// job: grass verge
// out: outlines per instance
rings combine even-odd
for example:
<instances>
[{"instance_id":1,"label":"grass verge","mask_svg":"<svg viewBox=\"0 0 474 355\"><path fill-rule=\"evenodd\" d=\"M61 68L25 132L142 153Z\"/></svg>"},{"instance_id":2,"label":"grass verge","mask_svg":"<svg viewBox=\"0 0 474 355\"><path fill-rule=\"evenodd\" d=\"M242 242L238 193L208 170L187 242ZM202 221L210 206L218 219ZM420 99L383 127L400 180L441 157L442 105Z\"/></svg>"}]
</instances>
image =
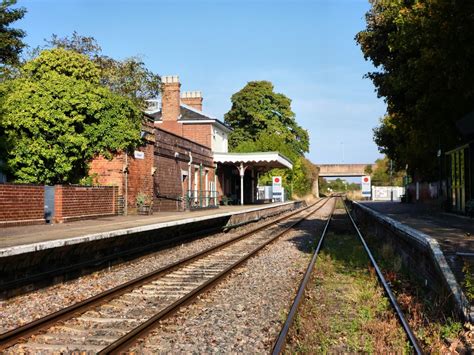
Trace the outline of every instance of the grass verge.
<instances>
[{"instance_id":1,"label":"grass verge","mask_svg":"<svg viewBox=\"0 0 474 355\"><path fill-rule=\"evenodd\" d=\"M457 319L455 315L451 314L446 306L447 300L442 299L423 284L423 280L419 279L415 273L404 265L401 257L392 245L374 236L368 235L366 239L386 279L390 284L401 308L426 353L472 353L474 348L474 327L469 324L464 324Z\"/></svg>"},{"instance_id":2,"label":"grass verge","mask_svg":"<svg viewBox=\"0 0 474 355\"><path fill-rule=\"evenodd\" d=\"M301 306L289 335L286 353L330 353L353 352L384 353L405 353L410 351L405 334L399 324L381 287L378 283L374 273L369 267L369 261L362 246L356 236L336 226L333 232L328 234L314 270L312 280L308 286L305 301ZM335 224L345 224L342 220L335 220Z\"/></svg>"}]
</instances>

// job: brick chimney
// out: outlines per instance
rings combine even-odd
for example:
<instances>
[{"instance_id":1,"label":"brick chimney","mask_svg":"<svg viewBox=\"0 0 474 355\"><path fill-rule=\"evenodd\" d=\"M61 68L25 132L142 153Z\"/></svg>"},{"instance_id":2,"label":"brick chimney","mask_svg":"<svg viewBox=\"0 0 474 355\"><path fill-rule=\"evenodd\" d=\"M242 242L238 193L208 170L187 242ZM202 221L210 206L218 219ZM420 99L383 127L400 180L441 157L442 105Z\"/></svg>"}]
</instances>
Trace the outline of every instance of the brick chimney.
<instances>
[{"instance_id":1,"label":"brick chimney","mask_svg":"<svg viewBox=\"0 0 474 355\"><path fill-rule=\"evenodd\" d=\"M180 116L180 84L178 76L163 76L162 79L162 122L156 126L177 135L183 136L183 125L178 120Z\"/></svg>"},{"instance_id":2,"label":"brick chimney","mask_svg":"<svg viewBox=\"0 0 474 355\"><path fill-rule=\"evenodd\" d=\"M162 76L162 121L175 121L179 118L180 112L180 89L179 76Z\"/></svg>"},{"instance_id":3,"label":"brick chimney","mask_svg":"<svg viewBox=\"0 0 474 355\"><path fill-rule=\"evenodd\" d=\"M187 91L182 93L181 98L181 102L186 105L190 106L195 109L199 111L202 111L202 105L203 99L202 95L200 91Z\"/></svg>"}]
</instances>

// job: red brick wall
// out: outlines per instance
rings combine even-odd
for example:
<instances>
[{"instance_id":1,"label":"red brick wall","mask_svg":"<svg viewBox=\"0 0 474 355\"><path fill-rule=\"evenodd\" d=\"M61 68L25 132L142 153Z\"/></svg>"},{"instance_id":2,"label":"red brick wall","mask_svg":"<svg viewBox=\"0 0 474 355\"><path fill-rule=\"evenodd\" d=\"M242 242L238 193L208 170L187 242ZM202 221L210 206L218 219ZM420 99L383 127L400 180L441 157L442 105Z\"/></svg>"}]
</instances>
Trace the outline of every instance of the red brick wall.
<instances>
[{"instance_id":1,"label":"red brick wall","mask_svg":"<svg viewBox=\"0 0 474 355\"><path fill-rule=\"evenodd\" d=\"M155 174L154 181L156 195L154 199L154 211L176 211L183 210L184 206L177 200L185 194L181 182L181 169L187 169L187 164L168 157L160 156L155 156L155 163L157 170Z\"/></svg>"},{"instance_id":2,"label":"red brick wall","mask_svg":"<svg viewBox=\"0 0 474 355\"><path fill-rule=\"evenodd\" d=\"M128 213L136 213L136 198L139 193L143 193L153 198L153 211L183 210L184 204L178 200L186 194L188 184L182 182L182 171L188 171L189 151L193 157L192 170L190 178L192 186L194 190L194 172L195 166L203 165L203 171L208 170L208 182L214 181L214 169L212 153L210 148L163 129L161 124L158 128L154 128L154 139L149 139L147 144L137 150L144 152L144 159L137 159L132 155L128 155ZM120 154L110 161L100 157L91 162L89 174L96 174L96 182L102 185L115 185L119 186L118 193L121 197L125 197L125 175L122 171L126 164L124 154ZM208 137L210 146L211 125L198 125L201 131L206 130L200 137ZM176 122L166 122L171 124ZM198 189L202 188L198 184ZM149 128L153 128L152 124Z\"/></svg>"},{"instance_id":3,"label":"red brick wall","mask_svg":"<svg viewBox=\"0 0 474 355\"><path fill-rule=\"evenodd\" d=\"M38 224L45 223L44 216L44 186L26 185L0 184L0 227L25 224Z\"/></svg>"},{"instance_id":4,"label":"red brick wall","mask_svg":"<svg viewBox=\"0 0 474 355\"><path fill-rule=\"evenodd\" d=\"M180 136L184 136L183 131L183 125L181 122L173 121L163 121L160 123L156 123L156 127L167 131L177 135Z\"/></svg>"},{"instance_id":5,"label":"red brick wall","mask_svg":"<svg viewBox=\"0 0 474 355\"><path fill-rule=\"evenodd\" d=\"M186 195L188 184L182 182L181 171L188 171L189 153L190 151L193 157L191 176L187 176L191 181L192 188L194 188L194 172L195 166L203 165L203 171L207 168L209 172L209 182L214 180L214 169L212 153L209 148L161 129L156 129L155 159L155 164L156 172L154 178L155 197L154 202L154 211L184 210L185 204L175 200ZM202 188L198 184L198 189Z\"/></svg>"},{"instance_id":6,"label":"red brick wall","mask_svg":"<svg viewBox=\"0 0 474 355\"><path fill-rule=\"evenodd\" d=\"M153 178L154 168L154 144L148 144L136 150L144 152L144 159L136 159L133 155L128 157L128 213L135 213L136 209L136 201L137 195L141 193L145 194L151 198L153 198L154 192L154 182Z\"/></svg>"},{"instance_id":7,"label":"red brick wall","mask_svg":"<svg viewBox=\"0 0 474 355\"><path fill-rule=\"evenodd\" d=\"M127 194L128 209L128 213L136 213L136 198L139 193L147 194L151 199L153 196L154 148L155 135L154 130L154 123L149 121L142 124L142 131L148 132L145 138L145 145L136 149L136 150L144 153L144 159L137 159L133 153L126 157L124 153L118 153L112 160L108 160L100 156L95 158L89 165L89 176L95 176L95 183L102 185L109 185L118 186L119 201L123 201ZM128 164L127 185L124 169ZM123 206L120 206L120 213L123 213ZM128 187L126 194L125 188L126 184Z\"/></svg>"},{"instance_id":8,"label":"red brick wall","mask_svg":"<svg viewBox=\"0 0 474 355\"><path fill-rule=\"evenodd\" d=\"M139 193L144 193L151 197L153 196L153 184L154 150L154 145L150 143L136 150L144 153L144 159L136 159L132 153L127 157L128 171L128 189L127 193L128 207L128 212L133 214L136 210L136 198ZM125 198L125 175L123 171L125 165L125 154L120 153L111 160L108 160L102 157L98 157L93 160L90 165L89 175L94 175L96 183L100 185L113 185L118 187L118 193L121 198Z\"/></svg>"},{"instance_id":9,"label":"red brick wall","mask_svg":"<svg viewBox=\"0 0 474 355\"><path fill-rule=\"evenodd\" d=\"M125 166L125 155L122 153L118 153L111 161L101 156L96 157L89 165L89 176L95 176L94 183L97 183L99 185L111 185L118 186L119 189L118 192L121 196L123 193L123 170Z\"/></svg>"},{"instance_id":10,"label":"red brick wall","mask_svg":"<svg viewBox=\"0 0 474 355\"><path fill-rule=\"evenodd\" d=\"M205 124L182 124L183 136L186 138L203 145L207 147L211 148L212 140L211 142L212 136L212 125L209 123Z\"/></svg>"},{"instance_id":11,"label":"red brick wall","mask_svg":"<svg viewBox=\"0 0 474 355\"><path fill-rule=\"evenodd\" d=\"M117 207L118 187L114 186L100 186L88 187L61 185L55 185L55 210L54 223L61 223L66 221L84 219L104 216L117 215Z\"/></svg>"}]
</instances>

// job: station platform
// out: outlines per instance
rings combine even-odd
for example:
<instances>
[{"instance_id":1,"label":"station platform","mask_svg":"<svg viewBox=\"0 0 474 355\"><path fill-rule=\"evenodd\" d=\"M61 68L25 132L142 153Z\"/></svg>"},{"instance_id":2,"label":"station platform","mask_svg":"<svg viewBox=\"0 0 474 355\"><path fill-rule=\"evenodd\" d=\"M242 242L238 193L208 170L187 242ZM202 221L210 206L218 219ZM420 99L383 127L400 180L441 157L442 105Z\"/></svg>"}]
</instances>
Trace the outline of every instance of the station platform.
<instances>
[{"instance_id":1,"label":"station platform","mask_svg":"<svg viewBox=\"0 0 474 355\"><path fill-rule=\"evenodd\" d=\"M474 219L471 218L435 210L422 204L409 204L393 202L363 202L362 204L406 225L407 225L428 235L437 240L445 254L449 256L457 253L462 255L471 253L474 258Z\"/></svg>"},{"instance_id":2,"label":"station platform","mask_svg":"<svg viewBox=\"0 0 474 355\"><path fill-rule=\"evenodd\" d=\"M78 221L61 224L20 226L0 229L0 292L0 299L38 287L38 283L57 282L76 277L82 274L148 253L178 242L182 242L183 238L192 238L223 230L295 209L303 205L305 201L289 201L291 202L265 204L261 205L223 206L213 209L206 209L189 212L162 212L147 216L117 216Z\"/></svg>"},{"instance_id":3,"label":"station platform","mask_svg":"<svg viewBox=\"0 0 474 355\"><path fill-rule=\"evenodd\" d=\"M218 208L181 212L160 212L153 215L145 216L132 215L107 217L57 224L33 225L10 227L0 229L0 256L9 255L8 251L15 247L19 250L31 251L31 245L41 248L37 243L42 243L42 247L47 247L49 242L55 242L50 245L57 247L71 239L75 242L90 241L111 234L115 236L153 229L158 229L170 226L195 222L220 217L271 209L280 206L290 205L294 202L275 203L259 205L222 206ZM29 247L20 247L30 245Z\"/></svg>"},{"instance_id":4,"label":"station platform","mask_svg":"<svg viewBox=\"0 0 474 355\"><path fill-rule=\"evenodd\" d=\"M471 266L470 272L474 272L474 219L445 212L435 209L431 206L420 204L410 204L395 202L364 202L356 202L355 205L364 206L359 208L383 224L389 230L399 234L397 236L405 239L405 245L409 245L408 250L412 248L411 252L415 264L427 269L427 273L438 273L448 288L448 292L456 297L456 302L466 317L474 319L474 307L469 302L462 291L462 285L465 277L463 268L466 264ZM431 267L426 259L431 259Z\"/></svg>"}]
</instances>

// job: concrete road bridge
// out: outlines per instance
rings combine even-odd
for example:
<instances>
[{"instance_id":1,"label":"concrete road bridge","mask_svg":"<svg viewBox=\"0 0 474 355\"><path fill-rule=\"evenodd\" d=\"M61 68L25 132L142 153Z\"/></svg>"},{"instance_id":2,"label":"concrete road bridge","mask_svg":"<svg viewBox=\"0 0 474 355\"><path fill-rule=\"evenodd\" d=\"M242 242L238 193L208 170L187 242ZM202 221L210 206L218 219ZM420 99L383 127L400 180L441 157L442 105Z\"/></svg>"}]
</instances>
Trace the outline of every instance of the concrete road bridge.
<instances>
[{"instance_id":1,"label":"concrete road bridge","mask_svg":"<svg viewBox=\"0 0 474 355\"><path fill-rule=\"evenodd\" d=\"M366 175L365 170L368 165L371 165L373 170L375 169L376 165L374 164L317 164L320 170L319 173L319 177L358 177Z\"/></svg>"}]
</instances>

